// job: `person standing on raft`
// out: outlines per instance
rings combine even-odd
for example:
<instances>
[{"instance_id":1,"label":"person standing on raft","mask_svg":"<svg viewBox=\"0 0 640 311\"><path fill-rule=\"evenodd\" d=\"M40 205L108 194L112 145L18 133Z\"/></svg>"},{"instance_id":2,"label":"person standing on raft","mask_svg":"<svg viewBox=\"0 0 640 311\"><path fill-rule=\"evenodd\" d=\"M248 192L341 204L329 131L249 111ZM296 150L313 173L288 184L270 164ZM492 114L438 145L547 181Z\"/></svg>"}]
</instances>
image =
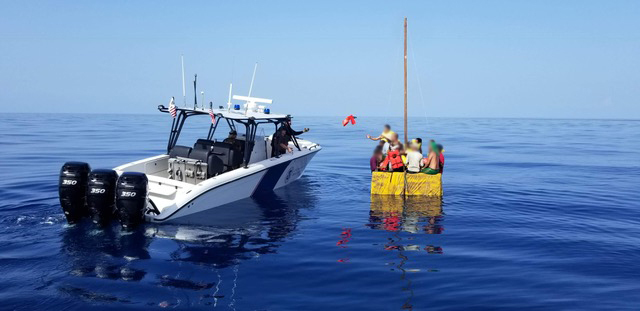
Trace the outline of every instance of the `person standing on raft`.
<instances>
[{"instance_id":1,"label":"person standing on raft","mask_svg":"<svg viewBox=\"0 0 640 311\"><path fill-rule=\"evenodd\" d=\"M391 142L392 140L393 134L395 134L395 132L391 130L391 128L389 124L385 124L382 132L379 136L375 137L373 137L370 135L366 135L366 138L376 141L383 140L381 141L387 142Z\"/></svg>"}]
</instances>

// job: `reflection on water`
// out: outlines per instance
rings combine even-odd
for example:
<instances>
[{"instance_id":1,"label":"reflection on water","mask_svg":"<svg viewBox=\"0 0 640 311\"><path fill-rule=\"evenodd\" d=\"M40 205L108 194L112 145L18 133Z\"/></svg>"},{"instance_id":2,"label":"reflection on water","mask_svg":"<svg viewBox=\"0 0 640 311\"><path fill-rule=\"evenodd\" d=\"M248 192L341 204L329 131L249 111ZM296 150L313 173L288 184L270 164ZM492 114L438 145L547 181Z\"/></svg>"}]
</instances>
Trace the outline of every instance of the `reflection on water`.
<instances>
[{"instance_id":1,"label":"reflection on water","mask_svg":"<svg viewBox=\"0 0 640 311\"><path fill-rule=\"evenodd\" d=\"M62 235L62 253L68 256L71 266L70 273L75 276L92 277L115 280L138 281L143 278L146 272L130 267L129 263L136 259L149 259L149 254L147 250L149 240L141 229L131 232L123 232L116 226L100 230L96 229L91 223L85 222L66 228Z\"/></svg>"},{"instance_id":2,"label":"reflection on water","mask_svg":"<svg viewBox=\"0 0 640 311\"><path fill-rule=\"evenodd\" d=\"M400 278L405 284L402 288L407 297L400 309L413 310L412 300L414 293L410 274L420 270L412 269L406 267L410 262L410 252L425 251L429 254L442 254L442 247L428 244L424 246L406 242L416 240L403 237L402 233L415 234L441 234L444 230L441 223L443 219L442 198L436 198L413 196L409 197L377 195L372 195L371 200L368 227L377 230L382 230L391 232L383 246L385 250L397 252L398 262L389 263L402 273Z\"/></svg>"},{"instance_id":3,"label":"reflection on water","mask_svg":"<svg viewBox=\"0 0 640 311\"><path fill-rule=\"evenodd\" d=\"M244 212L244 217L237 219L226 217L227 221L222 225L207 226L203 224L208 218L218 225L221 217L214 213L200 215L200 225L167 224L157 225L151 224L132 232L121 231L117 224L104 230L98 230L89 222L67 227L62 234L61 253L68 258L70 281L58 287L59 292L89 301L135 301L136 294L127 293L120 296L112 294L107 297L100 293L102 287L90 288L94 283L80 282L78 277L85 278L89 277L119 281L144 283L156 289L169 289L168 297L150 304L162 307L185 305L184 296L190 297L188 305L217 306L224 302L226 308L235 308L237 281L241 261L276 252L286 237L296 230L300 218L298 207L293 207L289 202L299 203L301 199L306 203L295 206L305 206L316 201L309 191L290 197L291 193L286 191L235 202L226 207L240 213ZM166 269L166 262L179 265L178 269ZM175 290L181 291L181 295L176 295ZM140 291L140 298L144 297Z\"/></svg>"},{"instance_id":4,"label":"reflection on water","mask_svg":"<svg viewBox=\"0 0 640 311\"><path fill-rule=\"evenodd\" d=\"M411 233L417 233L421 231L428 234L440 234L444 229L439 223L442 218L442 202L441 198L437 198L413 196L405 198L400 196L372 195L371 199L369 223L368 226L373 229L377 229L391 231L403 231Z\"/></svg>"}]
</instances>

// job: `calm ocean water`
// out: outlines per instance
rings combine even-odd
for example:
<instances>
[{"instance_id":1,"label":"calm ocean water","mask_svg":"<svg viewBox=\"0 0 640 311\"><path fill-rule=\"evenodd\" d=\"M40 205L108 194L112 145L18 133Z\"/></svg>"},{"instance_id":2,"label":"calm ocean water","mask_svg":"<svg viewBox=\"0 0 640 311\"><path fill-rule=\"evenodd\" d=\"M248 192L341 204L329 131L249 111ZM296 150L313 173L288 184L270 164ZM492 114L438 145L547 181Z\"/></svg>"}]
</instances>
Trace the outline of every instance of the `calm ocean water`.
<instances>
[{"instance_id":1,"label":"calm ocean water","mask_svg":"<svg viewBox=\"0 0 640 311\"><path fill-rule=\"evenodd\" d=\"M96 310L203 309L238 310L399 310L524 309L605 310L640 310L640 121L574 120L474 119L413 119L410 125L411 134L443 142L446 158L443 202L369 197L368 159L374 145L363 136L378 133L384 122L400 129L401 119L358 118L358 125L342 128L341 117L295 118L294 127L311 127L305 137L325 147L312 161L302 180L269 196L233 203L246 211L246 218L220 226L148 225L136 232L123 234L115 224L110 230L98 230L89 224L66 226L57 198L57 177L61 164L69 160L87 161L95 168L106 168L164 152L170 121L168 115L45 115L6 114L0 129L0 310ZM180 142L191 145L199 133L194 133ZM208 119L192 120L205 129Z\"/></svg>"}]
</instances>

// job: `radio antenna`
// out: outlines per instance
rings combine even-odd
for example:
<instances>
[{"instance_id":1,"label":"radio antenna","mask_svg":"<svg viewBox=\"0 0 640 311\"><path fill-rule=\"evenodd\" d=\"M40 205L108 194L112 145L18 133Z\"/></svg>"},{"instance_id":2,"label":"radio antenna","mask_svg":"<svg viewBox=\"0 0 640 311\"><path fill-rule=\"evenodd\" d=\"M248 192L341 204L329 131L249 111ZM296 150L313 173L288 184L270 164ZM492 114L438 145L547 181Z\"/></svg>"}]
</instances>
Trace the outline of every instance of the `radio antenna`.
<instances>
[{"instance_id":1,"label":"radio antenna","mask_svg":"<svg viewBox=\"0 0 640 311\"><path fill-rule=\"evenodd\" d=\"M256 62L255 64L252 78L248 95L248 97L251 97L252 90L254 82L257 69L258 63Z\"/></svg>"}]
</instances>

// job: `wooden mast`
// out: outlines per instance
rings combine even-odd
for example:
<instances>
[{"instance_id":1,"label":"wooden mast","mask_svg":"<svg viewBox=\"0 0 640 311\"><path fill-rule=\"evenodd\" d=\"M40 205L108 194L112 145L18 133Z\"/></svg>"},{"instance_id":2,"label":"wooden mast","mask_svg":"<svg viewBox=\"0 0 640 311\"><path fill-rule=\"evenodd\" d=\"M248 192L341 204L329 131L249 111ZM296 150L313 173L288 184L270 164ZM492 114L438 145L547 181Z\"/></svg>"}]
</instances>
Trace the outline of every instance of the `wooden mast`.
<instances>
[{"instance_id":1,"label":"wooden mast","mask_svg":"<svg viewBox=\"0 0 640 311\"><path fill-rule=\"evenodd\" d=\"M405 148L408 143L408 132L407 119L408 115L407 110L407 101L408 103L407 94L407 19L405 16L404 23L404 138Z\"/></svg>"}]
</instances>

